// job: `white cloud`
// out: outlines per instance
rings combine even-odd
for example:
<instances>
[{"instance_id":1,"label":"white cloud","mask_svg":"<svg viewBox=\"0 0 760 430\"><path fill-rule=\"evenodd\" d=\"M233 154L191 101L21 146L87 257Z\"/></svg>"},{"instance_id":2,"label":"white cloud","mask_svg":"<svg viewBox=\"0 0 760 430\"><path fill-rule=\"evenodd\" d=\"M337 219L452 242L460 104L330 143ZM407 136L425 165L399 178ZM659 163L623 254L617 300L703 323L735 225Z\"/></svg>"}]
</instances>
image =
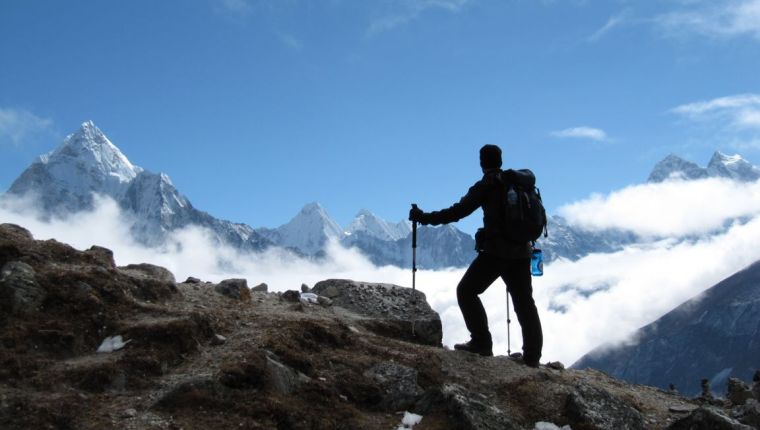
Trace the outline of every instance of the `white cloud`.
<instances>
[{"instance_id":1,"label":"white cloud","mask_svg":"<svg viewBox=\"0 0 760 430\"><path fill-rule=\"evenodd\" d=\"M587 139L600 142L608 140L608 137L605 131L597 128L583 126L579 127L569 128L563 130L551 132L550 134L555 137L562 138L568 138Z\"/></svg>"},{"instance_id":2,"label":"white cloud","mask_svg":"<svg viewBox=\"0 0 760 430\"><path fill-rule=\"evenodd\" d=\"M760 239L760 218L756 217L750 222L732 227L726 233L695 241L662 241L643 246L633 246L617 253L591 255L576 262L560 261L546 267L545 276L534 283L535 297L543 318L547 354L562 357L573 361L591 349L602 344L626 342L633 331L653 321L682 303L750 264L760 260L760 249L756 245ZM565 313L549 310L560 306L566 309ZM605 288L593 294L587 293L601 287Z\"/></svg>"},{"instance_id":3,"label":"white cloud","mask_svg":"<svg viewBox=\"0 0 760 430\"><path fill-rule=\"evenodd\" d=\"M681 105L672 109L673 112L688 115L698 115L716 111L731 110L752 106L756 107L760 106L760 95L756 94L742 94L717 98L707 101L702 101Z\"/></svg>"},{"instance_id":4,"label":"white cloud","mask_svg":"<svg viewBox=\"0 0 760 430\"><path fill-rule=\"evenodd\" d=\"M711 100L694 102L678 106L672 109L670 112L684 116L692 120L700 120L717 121L728 124L735 129L756 129L760 130L760 94L748 93L716 98Z\"/></svg>"},{"instance_id":5,"label":"white cloud","mask_svg":"<svg viewBox=\"0 0 760 430\"><path fill-rule=\"evenodd\" d=\"M722 229L729 220L760 214L760 182L748 183L741 183L721 178L711 178L695 181L681 181L677 180L648 184L631 186L607 195L594 195L584 200L563 206L558 210L569 222L592 230L617 229L625 229L644 237L677 237L710 233Z\"/></svg>"},{"instance_id":6,"label":"white cloud","mask_svg":"<svg viewBox=\"0 0 760 430\"><path fill-rule=\"evenodd\" d=\"M669 34L681 36L695 34L716 38L730 38L742 36L748 36L760 40L760 0L700 0L696 1L683 2L684 7L656 17L655 23Z\"/></svg>"},{"instance_id":7,"label":"white cloud","mask_svg":"<svg viewBox=\"0 0 760 430\"><path fill-rule=\"evenodd\" d=\"M750 110L746 110L740 113L737 118L737 123L741 126L749 128L756 128L760 129L760 109L754 109Z\"/></svg>"},{"instance_id":8,"label":"white cloud","mask_svg":"<svg viewBox=\"0 0 760 430\"><path fill-rule=\"evenodd\" d=\"M4 108L0 108L0 144L7 142L14 146L18 146L22 145L35 135L49 130L52 125L51 120L38 117L30 112L22 109Z\"/></svg>"},{"instance_id":9,"label":"white cloud","mask_svg":"<svg viewBox=\"0 0 760 430\"><path fill-rule=\"evenodd\" d=\"M393 10L374 20L370 25L366 32L367 36L371 37L407 24L417 19L420 15L429 10L438 9L447 11L451 13L458 13L472 0L403 0L391 2Z\"/></svg>"},{"instance_id":10,"label":"white cloud","mask_svg":"<svg viewBox=\"0 0 760 430\"><path fill-rule=\"evenodd\" d=\"M607 22L590 36L586 39L590 42L596 42L608 33L614 29L620 26L625 23L627 19L630 14L630 10L626 10L618 14L609 18Z\"/></svg>"},{"instance_id":11,"label":"white cloud","mask_svg":"<svg viewBox=\"0 0 760 430\"><path fill-rule=\"evenodd\" d=\"M652 321L681 303L760 258L760 207L760 184L739 185L717 180L693 182L676 182L631 187L606 196L597 196L569 207L576 219L586 219L598 227L631 225L639 233L666 233L669 239L632 246L617 253L591 255L574 262L562 260L546 265L544 277L534 279L534 294L544 329L544 360L559 360L568 365L601 343L622 341L636 329ZM129 235L130 219L124 216L112 199L99 199L94 212L42 222L29 207L29 202L7 200L0 207L0 220L25 226L39 239L54 238L82 250L96 244L112 249L118 265L146 262L168 267L180 281L191 276L216 282L229 277L244 277L252 286L264 281L275 291L298 289L303 282L309 285L328 278L345 278L370 282L384 282L410 287L412 271L391 267L376 267L357 252L331 244L324 262L317 263L274 251L257 254L242 254L230 248L213 245L207 232L198 228L188 228L175 233L167 246L160 249L148 249L133 242ZM469 336L458 308L455 291L464 269L417 272L417 287L442 318L445 346L466 340ZM496 354L505 354L507 349L505 288L500 279L482 295L494 338ZM684 240L683 235L710 231L721 222L743 214L750 220L697 240ZM521 347L520 328L513 313L511 350L518 351Z\"/></svg>"}]
</instances>

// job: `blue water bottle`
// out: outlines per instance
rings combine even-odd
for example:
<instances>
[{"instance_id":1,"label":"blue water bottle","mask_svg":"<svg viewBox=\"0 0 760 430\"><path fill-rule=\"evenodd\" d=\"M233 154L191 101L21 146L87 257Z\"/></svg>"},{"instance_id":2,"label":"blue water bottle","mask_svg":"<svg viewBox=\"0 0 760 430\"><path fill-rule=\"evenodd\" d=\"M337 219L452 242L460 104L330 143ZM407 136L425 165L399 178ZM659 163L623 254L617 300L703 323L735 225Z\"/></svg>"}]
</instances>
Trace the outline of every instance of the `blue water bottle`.
<instances>
[{"instance_id":1,"label":"blue water bottle","mask_svg":"<svg viewBox=\"0 0 760 430\"><path fill-rule=\"evenodd\" d=\"M531 259L531 272L533 276L543 276L543 255L541 249L537 248L533 248Z\"/></svg>"}]
</instances>

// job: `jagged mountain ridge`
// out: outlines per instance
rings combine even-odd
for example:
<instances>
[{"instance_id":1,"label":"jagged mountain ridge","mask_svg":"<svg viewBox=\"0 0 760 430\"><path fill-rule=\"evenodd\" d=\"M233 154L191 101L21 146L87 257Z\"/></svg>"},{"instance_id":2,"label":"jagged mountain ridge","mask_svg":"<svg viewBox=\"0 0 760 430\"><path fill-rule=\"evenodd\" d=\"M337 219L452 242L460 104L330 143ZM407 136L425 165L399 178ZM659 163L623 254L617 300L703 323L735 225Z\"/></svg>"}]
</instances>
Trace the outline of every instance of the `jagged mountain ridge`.
<instances>
[{"instance_id":1,"label":"jagged mountain ridge","mask_svg":"<svg viewBox=\"0 0 760 430\"><path fill-rule=\"evenodd\" d=\"M471 236L450 225L438 227L418 226L417 257L417 266L421 269L435 269L467 266L475 257L475 241ZM388 265L407 268L412 266L412 239L410 234L403 238L392 241L382 240L361 230L350 235L345 236L341 242L344 246L356 248L369 258L373 263L379 266Z\"/></svg>"},{"instance_id":2,"label":"jagged mountain ridge","mask_svg":"<svg viewBox=\"0 0 760 430\"><path fill-rule=\"evenodd\" d=\"M196 225L211 230L218 241L246 251L259 251L275 246L289 249L300 255L318 257L324 254L327 243L332 240L357 248L378 264L390 264L404 266L411 264L411 250L400 250L404 246L410 248L411 225L407 220L392 225L363 208L344 231L317 202L308 204L290 221L279 227L254 229L248 225L218 219L205 212L195 209L189 199L179 192L165 173L153 173L131 163L127 158L92 121L86 121L55 150L40 157L17 178L6 193L15 196L33 195L46 216L61 216L94 208L94 195L105 195L115 200L135 221L131 231L137 241L149 246L161 246L172 231L192 225ZM452 227L421 229L421 235L427 238L425 245L420 247L418 258L422 265L431 269L466 265L472 258L474 245L471 237Z\"/></svg>"},{"instance_id":3,"label":"jagged mountain ridge","mask_svg":"<svg viewBox=\"0 0 760 430\"><path fill-rule=\"evenodd\" d=\"M674 178L693 180L714 177L726 178L746 182L760 180L760 169L745 160L739 154L728 155L716 150L706 167L701 167L695 163L684 159L678 156L671 154L656 164L649 176L648 182L660 182Z\"/></svg>"},{"instance_id":4,"label":"jagged mountain ridge","mask_svg":"<svg viewBox=\"0 0 760 430\"><path fill-rule=\"evenodd\" d=\"M585 355L574 364L574 368L595 368L627 381L666 388L672 382L681 392L693 395L699 393L701 377L711 379L711 384L717 393L723 393L728 377L749 378L757 368L757 359L760 353L760 260L682 304L657 320L636 331L632 338L633 343L616 347L602 346Z\"/></svg>"},{"instance_id":5,"label":"jagged mountain ridge","mask_svg":"<svg viewBox=\"0 0 760 430\"><path fill-rule=\"evenodd\" d=\"M346 230L342 230L321 205L315 202L307 205L289 222L275 229L256 229L262 236L281 246L294 250L304 255L320 256L324 251L328 241L334 241L348 248L355 248L378 266L390 265L400 267L410 267L412 263L411 234L411 227L408 222L402 221L394 225L376 216L366 209L360 211ZM474 238L451 225L437 227L420 226L418 230L418 239L417 260L419 269L435 269L467 266L475 256Z\"/></svg>"},{"instance_id":6,"label":"jagged mountain ridge","mask_svg":"<svg viewBox=\"0 0 760 430\"><path fill-rule=\"evenodd\" d=\"M633 233L615 230L591 231L572 226L565 218L556 215L548 216L548 225L550 229L548 237L541 237L537 242L537 247L542 249L546 261L550 262L559 258L575 261L591 253L607 253L619 251L626 245L635 243L637 239Z\"/></svg>"},{"instance_id":7,"label":"jagged mountain ridge","mask_svg":"<svg viewBox=\"0 0 760 430\"><path fill-rule=\"evenodd\" d=\"M187 198L178 192L166 174L150 172L132 164L91 120L83 123L78 131L69 135L57 149L40 157L13 182L6 194L20 196L32 194L45 215L64 215L94 208L94 194L105 195L115 200L122 209L133 216L135 223L132 228L132 234L138 242L151 246L162 245L171 231L192 225L204 227L212 231L219 242L232 244L241 249L258 251L273 245L250 227L215 218L205 212L195 209Z\"/></svg>"},{"instance_id":8,"label":"jagged mountain ridge","mask_svg":"<svg viewBox=\"0 0 760 430\"><path fill-rule=\"evenodd\" d=\"M143 172L142 168L132 165L119 149L96 127L92 121L84 122L78 131L67 136L59 147L47 154L41 156L15 180L7 193L19 195L34 193L45 211L54 214L63 214L93 208L93 193L100 193L108 195L118 200L125 195L132 181Z\"/></svg>"},{"instance_id":9,"label":"jagged mountain ridge","mask_svg":"<svg viewBox=\"0 0 760 430\"><path fill-rule=\"evenodd\" d=\"M291 221L276 228L253 228L248 225L218 219L193 207L190 201L175 188L167 174L149 172L133 164L91 121L87 121L55 150L42 156L20 175L7 192L12 195L35 193L45 214L59 215L92 208L94 193L110 196L135 219L132 233L138 241L150 246L160 246L171 231L191 225L199 225L212 231L218 241L246 251L258 251L275 246L289 249L302 256L321 257L328 242L334 240L345 246L356 248L376 264L409 267L411 263L411 227L408 221L389 223L363 208L345 229L341 228L318 203L307 204ZM588 231L572 225L560 216L549 216L549 237L540 239L538 245L543 249L547 263L559 258L576 260L588 254L614 252L637 240L632 234L620 231ZM419 266L431 269L467 266L474 256L474 238L450 225L437 228L421 227L418 254ZM760 176L760 170L738 156L728 156L717 151L706 169L672 155L658 163L650 176L650 181L664 180L674 176L696 179L712 175L750 180Z\"/></svg>"},{"instance_id":10,"label":"jagged mountain ridge","mask_svg":"<svg viewBox=\"0 0 760 430\"><path fill-rule=\"evenodd\" d=\"M363 233L381 240L388 240L393 241L405 238L412 232L410 221L402 221L396 224L392 224L380 218L366 209L362 209L356 216L350 225L346 229L346 234Z\"/></svg>"},{"instance_id":11,"label":"jagged mountain ridge","mask_svg":"<svg viewBox=\"0 0 760 430\"><path fill-rule=\"evenodd\" d=\"M255 231L280 246L297 250L307 255L315 255L323 251L329 240L340 240L344 235L343 231L337 223L331 219L325 210L317 202L308 204L289 222L275 229L262 228Z\"/></svg>"}]
</instances>

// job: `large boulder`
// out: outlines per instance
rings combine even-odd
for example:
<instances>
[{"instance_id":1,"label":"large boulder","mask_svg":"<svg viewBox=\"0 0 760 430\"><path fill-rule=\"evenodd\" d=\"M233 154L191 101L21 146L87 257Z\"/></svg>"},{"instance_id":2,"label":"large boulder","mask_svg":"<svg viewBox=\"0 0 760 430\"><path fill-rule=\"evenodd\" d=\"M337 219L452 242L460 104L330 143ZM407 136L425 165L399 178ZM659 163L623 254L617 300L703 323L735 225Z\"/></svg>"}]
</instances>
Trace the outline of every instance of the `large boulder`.
<instances>
[{"instance_id":1,"label":"large boulder","mask_svg":"<svg viewBox=\"0 0 760 430\"><path fill-rule=\"evenodd\" d=\"M222 295L238 300L246 302L251 302L251 292L247 285L247 280L240 278L233 278L231 279L225 279L215 286L215 290Z\"/></svg>"},{"instance_id":2,"label":"large boulder","mask_svg":"<svg viewBox=\"0 0 760 430\"><path fill-rule=\"evenodd\" d=\"M142 263L140 264L131 264L126 266L118 267L121 272L133 277L142 279L147 278L170 284L176 283L175 276L166 268L146 263Z\"/></svg>"},{"instance_id":3,"label":"large boulder","mask_svg":"<svg viewBox=\"0 0 760 430\"><path fill-rule=\"evenodd\" d=\"M15 224L5 223L0 225L0 237L10 242L28 242L34 240L33 235L27 229Z\"/></svg>"},{"instance_id":4,"label":"large boulder","mask_svg":"<svg viewBox=\"0 0 760 430\"><path fill-rule=\"evenodd\" d=\"M727 399L730 400L733 405L743 405L750 399L755 398L755 395L751 387L739 379L737 378L729 378L727 388Z\"/></svg>"},{"instance_id":5,"label":"large boulder","mask_svg":"<svg viewBox=\"0 0 760 430\"><path fill-rule=\"evenodd\" d=\"M376 333L426 345L442 346L442 327L440 317L427 303L425 294L417 290L390 284L358 282L350 280L331 279L316 283L311 292L331 299L333 306L338 306L365 317L364 325Z\"/></svg>"},{"instance_id":6,"label":"large boulder","mask_svg":"<svg viewBox=\"0 0 760 430\"><path fill-rule=\"evenodd\" d=\"M145 263L118 267L119 273L127 276L131 281L131 285L130 289L133 296L142 300L155 301L161 301L172 298L179 293L176 284L176 280L172 272L163 267Z\"/></svg>"}]
</instances>

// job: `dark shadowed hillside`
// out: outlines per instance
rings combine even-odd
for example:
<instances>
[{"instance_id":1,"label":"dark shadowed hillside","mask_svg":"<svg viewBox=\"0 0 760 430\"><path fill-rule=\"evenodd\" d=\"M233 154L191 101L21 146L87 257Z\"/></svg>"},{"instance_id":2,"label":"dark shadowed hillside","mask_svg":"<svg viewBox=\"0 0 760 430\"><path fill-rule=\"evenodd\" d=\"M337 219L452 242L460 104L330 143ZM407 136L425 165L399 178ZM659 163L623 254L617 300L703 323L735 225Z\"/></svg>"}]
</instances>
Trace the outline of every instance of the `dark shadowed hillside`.
<instances>
[{"instance_id":1,"label":"dark shadowed hillside","mask_svg":"<svg viewBox=\"0 0 760 430\"><path fill-rule=\"evenodd\" d=\"M682 392L693 395L701 392L700 381L703 377L709 379L716 392L723 392L729 377L749 379L760 365L760 261L719 283L673 310L656 321L638 330L633 337L634 343L613 348L603 346L580 359L573 367L600 369L616 377L637 383L665 387L672 383Z\"/></svg>"}]
</instances>

